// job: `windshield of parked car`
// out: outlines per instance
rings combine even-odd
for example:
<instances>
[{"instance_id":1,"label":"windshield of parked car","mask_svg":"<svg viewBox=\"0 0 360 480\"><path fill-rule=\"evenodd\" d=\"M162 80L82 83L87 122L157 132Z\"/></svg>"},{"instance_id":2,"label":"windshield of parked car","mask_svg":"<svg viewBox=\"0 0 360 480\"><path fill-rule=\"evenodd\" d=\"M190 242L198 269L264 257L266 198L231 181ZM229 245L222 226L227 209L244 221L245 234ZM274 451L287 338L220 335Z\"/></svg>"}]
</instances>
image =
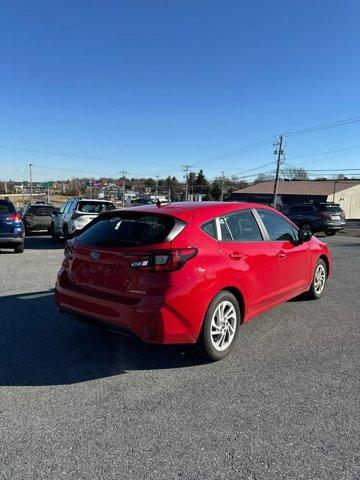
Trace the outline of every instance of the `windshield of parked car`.
<instances>
[{"instance_id":1,"label":"windshield of parked car","mask_svg":"<svg viewBox=\"0 0 360 480\"><path fill-rule=\"evenodd\" d=\"M83 201L79 202L77 207L77 211L85 213L95 213L97 214L102 212L111 210L115 209L115 207L112 203L108 202Z\"/></svg>"},{"instance_id":2,"label":"windshield of parked car","mask_svg":"<svg viewBox=\"0 0 360 480\"><path fill-rule=\"evenodd\" d=\"M87 245L108 246L140 246L154 244L163 242L172 229L175 223L174 218L161 215L135 214L124 214L126 213L108 217L100 217L81 234L77 238L79 243Z\"/></svg>"}]
</instances>

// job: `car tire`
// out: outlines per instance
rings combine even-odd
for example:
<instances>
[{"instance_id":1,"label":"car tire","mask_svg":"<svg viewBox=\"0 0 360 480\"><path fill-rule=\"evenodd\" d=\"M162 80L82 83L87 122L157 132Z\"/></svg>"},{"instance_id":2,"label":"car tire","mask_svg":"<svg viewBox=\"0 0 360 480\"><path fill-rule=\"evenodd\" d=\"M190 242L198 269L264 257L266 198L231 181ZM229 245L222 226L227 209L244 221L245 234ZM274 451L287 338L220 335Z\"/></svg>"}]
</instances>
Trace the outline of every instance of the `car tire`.
<instances>
[{"instance_id":1,"label":"car tire","mask_svg":"<svg viewBox=\"0 0 360 480\"><path fill-rule=\"evenodd\" d=\"M332 236L336 235L336 230L325 230L325 234L328 236Z\"/></svg>"},{"instance_id":2,"label":"car tire","mask_svg":"<svg viewBox=\"0 0 360 480\"><path fill-rule=\"evenodd\" d=\"M306 222L301 225L301 229L307 231L309 231L311 233L313 233L313 227L311 223Z\"/></svg>"},{"instance_id":3,"label":"car tire","mask_svg":"<svg viewBox=\"0 0 360 480\"><path fill-rule=\"evenodd\" d=\"M51 224L51 226L50 230L51 236L53 241L57 241L59 240L59 236L55 231L54 224Z\"/></svg>"},{"instance_id":4,"label":"car tire","mask_svg":"<svg viewBox=\"0 0 360 480\"><path fill-rule=\"evenodd\" d=\"M24 245L22 244L18 245L17 244L14 248L14 253L19 254L19 253L23 253L24 249Z\"/></svg>"},{"instance_id":5,"label":"car tire","mask_svg":"<svg viewBox=\"0 0 360 480\"><path fill-rule=\"evenodd\" d=\"M321 297L325 288L328 274L327 266L323 259L319 259L316 265L311 285L309 290L307 293L308 298L316 300Z\"/></svg>"},{"instance_id":6,"label":"car tire","mask_svg":"<svg viewBox=\"0 0 360 480\"><path fill-rule=\"evenodd\" d=\"M208 360L212 361L216 361L220 360L229 354L235 343L238 332L241 322L241 314L238 302L234 295L228 291L223 290L217 294L210 304L207 311L203 324L199 339L197 343L196 349L199 354Z\"/></svg>"},{"instance_id":7,"label":"car tire","mask_svg":"<svg viewBox=\"0 0 360 480\"><path fill-rule=\"evenodd\" d=\"M68 226L65 224L63 227L63 236L65 240L68 240L69 238L69 233Z\"/></svg>"}]
</instances>

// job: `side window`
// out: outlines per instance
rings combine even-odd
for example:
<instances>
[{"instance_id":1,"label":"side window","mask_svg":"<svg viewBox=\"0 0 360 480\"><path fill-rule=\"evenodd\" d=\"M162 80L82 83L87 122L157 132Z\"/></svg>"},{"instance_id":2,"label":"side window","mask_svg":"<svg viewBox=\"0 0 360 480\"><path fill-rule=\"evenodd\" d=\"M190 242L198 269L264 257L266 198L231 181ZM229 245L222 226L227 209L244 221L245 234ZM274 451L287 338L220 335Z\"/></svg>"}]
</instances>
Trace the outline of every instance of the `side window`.
<instances>
[{"instance_id":1,"label":"side window","mask_svg":"<svg viewBox=\"0 0 360 480\"><path fill-rule=\"evenodd\" d=\"M221 232L221 235L222 241L229 241L229 242L233 241L233 239L232 235L228 226L225 218L224 217L220 217L219 220Z\"/></svg>"},{"instance_id":2,"label":"side window","mask_svg":"<svg viewBox=\"0 0 360 480\"><path fill-rule=\"evenodd\" d=\"M224 221L231 233L232 241L262 241L263 239L258 225L251 211L249 210L246 210L231 214L223 217Z\"/></svg>"},{"instance_id":3,"label":"side window","mask_svg":"<svg viewBox=\"0 0 360 480\"><path fill-rule=\"evenodd\" d=\"M59 209L58 213L60 214L64 213L64 212L66 208L68 203L67 202L63 204Z\"/></svg>"},{"instance_id":4,"label":"side window","mask_svg":"<svg viewBox=\"0 0 360 480\"><path fill-rule=\"evenodd\" d=\"M215 220L211 220L201 226L201 229L207 234L213 238L217 240L217 234Z\"/></svg>"},{"instance_id":5,"label":"side window","mask_svg":"<svg viewBox=\"0 0 360 480\"><path fill-rule=\"evenodd\" d=\"M66 208L65 209L64 213L69 213L71 210L71 208L73 204L72 200L71 202L70 200L67 204Z\"/></svg>"},{"instance_id":6,"label":"side window","mask_svg":"<svg viewBox=\"0 0 360 480\"><path fill-rule=\"evenodd\" d=\"M257 210L260 217L263 222L271 240L274 241L289 241L293 242L297 240L292 225L283 218L277 214L271 211L259 209Z\"/></svg>"}]
</instances>

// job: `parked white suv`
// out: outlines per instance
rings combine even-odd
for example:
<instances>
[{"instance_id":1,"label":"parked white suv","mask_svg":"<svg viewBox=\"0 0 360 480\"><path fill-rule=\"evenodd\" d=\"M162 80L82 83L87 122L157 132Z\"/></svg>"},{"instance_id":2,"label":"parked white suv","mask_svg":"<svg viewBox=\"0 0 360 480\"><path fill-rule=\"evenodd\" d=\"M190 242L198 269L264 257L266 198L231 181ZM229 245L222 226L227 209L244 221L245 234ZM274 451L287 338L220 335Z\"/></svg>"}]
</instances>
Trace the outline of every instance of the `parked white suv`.
<instances>
[{"instance_id":1,"label":"parked white suv","mask_svg":"<svg viewBox=\"0 0 360 480\"><path fill-rule=\"evenodd\" d=\"M65 202L53 216L51 224L51 231L53 240L58 240L61 236L67 239L74 235L76 231L80 230L88 224L92 220L98 216L102 212L115 209L114 203L104 200L80 199L76 198Z\"/></svg>"}]
</instances>

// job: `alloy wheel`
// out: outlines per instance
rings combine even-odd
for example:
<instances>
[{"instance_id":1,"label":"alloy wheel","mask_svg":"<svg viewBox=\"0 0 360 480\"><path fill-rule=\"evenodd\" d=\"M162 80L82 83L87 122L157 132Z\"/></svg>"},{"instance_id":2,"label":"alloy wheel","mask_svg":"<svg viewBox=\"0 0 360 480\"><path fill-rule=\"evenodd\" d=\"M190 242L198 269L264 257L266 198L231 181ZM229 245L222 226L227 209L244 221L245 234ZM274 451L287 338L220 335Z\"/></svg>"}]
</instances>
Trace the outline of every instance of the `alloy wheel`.
<instances>
[{"instance_id":1,"label":"alloy wheel","mask_svg":"<svg viewBox=\"0 0 360 480\"><path fill-rule=\"evenodd\" d=\"M326 280L326 271L324 265L320 262L316 269L314 277L314 289L317 295L320 295L321 293L324 288Z\"/></svg>"}]
</instances>

